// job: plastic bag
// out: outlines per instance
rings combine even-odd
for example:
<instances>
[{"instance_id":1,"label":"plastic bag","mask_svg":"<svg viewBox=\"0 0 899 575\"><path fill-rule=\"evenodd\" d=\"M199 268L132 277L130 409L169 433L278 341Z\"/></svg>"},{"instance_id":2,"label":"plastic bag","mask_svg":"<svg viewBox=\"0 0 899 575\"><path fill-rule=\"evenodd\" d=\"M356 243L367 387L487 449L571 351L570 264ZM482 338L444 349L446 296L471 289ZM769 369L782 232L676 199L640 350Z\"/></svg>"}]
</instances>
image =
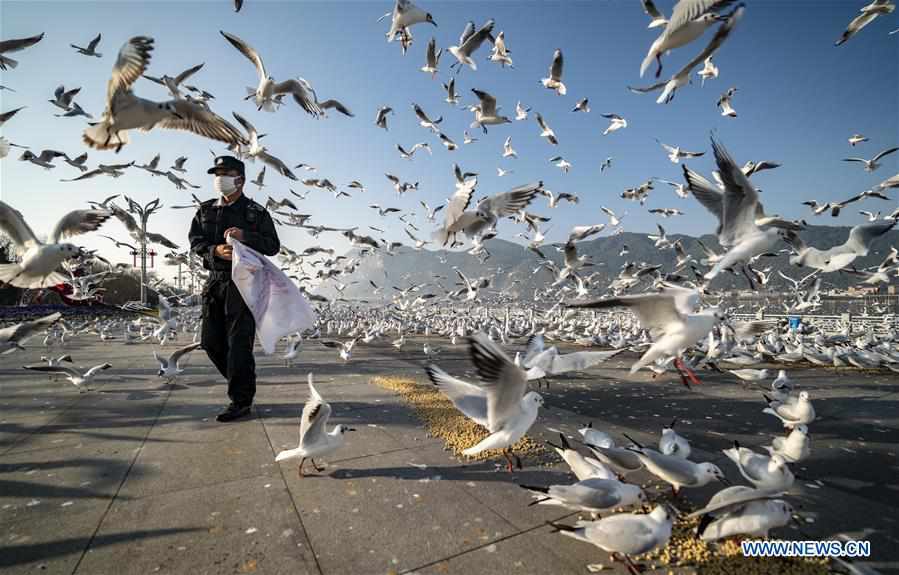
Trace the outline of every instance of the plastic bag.
<instances>
[{"instance_id":1,"label":"plastic bag","mask_svg":"<svg viewBox=\"0 0 899 575\"><path fill-rule=\"evenodd\" d=\"M232 237L228 237L226 241L233 248L231 278L256 321L256 332L265 353L272 354L279 339L288 334L312 328L315 320L315 314L308 301L288 276L266 257Z\"/></svg>"}]
</instances>

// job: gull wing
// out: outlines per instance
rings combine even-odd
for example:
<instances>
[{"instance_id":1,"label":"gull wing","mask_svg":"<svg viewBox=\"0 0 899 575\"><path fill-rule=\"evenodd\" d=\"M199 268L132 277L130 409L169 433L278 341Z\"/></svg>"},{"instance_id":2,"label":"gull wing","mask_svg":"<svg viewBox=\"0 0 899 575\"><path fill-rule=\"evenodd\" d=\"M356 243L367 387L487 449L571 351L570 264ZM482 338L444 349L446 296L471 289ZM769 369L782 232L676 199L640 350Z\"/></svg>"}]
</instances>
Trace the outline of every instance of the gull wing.
<instances>
[{"instance_id":1,"label":"gull wing","mask_svg":"<svg viewBox=\"0 0 899 575\"><path fill-rule=\"evenodd\" d=\"M178 363L183 356L201 347L202 343L197 342L183 347L179 349L172 353L169 359L170 364L177 366Z\"/></svg>"},{"instance_id":2,"label":"gull wing","mask_svg":"<svg viewBox=\"0 0 899 575\"><path fill-rule=\"evenodd\" d=\"M60 219L51 233L48 239L49 244L55 244L65 237L76 235L96 230L107 220L111 217L111 213L105 210L73 210Z\"/></svg>"},{"instance_id":3,"label":"gull wing","mask_svg":"<svg viewBox=\"0 0 899 575\"><path fill-rule=\"evenodd\" d=\"M668 292L654 293L640 294L601 299L587 302L565 304L570 308L581 308L602 309L616 307L626 307L632 310L638 317L642 326L654 332L659 331L668 331L670 325L683 324L684 318L678 309L675 294Z\"/></svg>"},{"instance_id":4,"label":"gull wing","mask_svg":"<svg viewBox=\"0 0 899 575\"><path fill-rule=\"evenodd\" d=\"M739 242L742 237L757 230L755 222L757 215L763 213L756 189L731 157L725 148L712 138L712 145L715 157L724 186L722 218L718 241L724 246L730 246Z\"/></svg>"},{"instance_id":5,"label":"gull wing","mask_svg":"<svg viewBox=\"0 0 899 575\"><path fill-rule=\"evenodd\" d=\"M220 30L221 35L238 50L242 54L253 63L256 68L260 81L268 78L263 62L261 57L255 49L237 36Z\"/></svg>"},{"instance_id":6,"label":"gull wing","mask_svg":"<svg viewBox=\"0 0 899 575\"><path fill-rule=\"evenodd\" d=\"M326 434L325 427L332 410L329 404L324 401L313 385L313 378L311 373L308 374L308 383L310 395L305 404L301 415L300 436L300 446L314 442Z\"/></svg>"},{"instance_id":7,"label":"gull wing","mask_svg":"<svg viewBox=\"0 0 899 575\"><path fill-rule=\"evenodd\" d=\"M489 426L487 414L487 394L483 388L451 376L435 365L427 365L426 372L431 382L451 400L455 407L467 417L485 428Z\"/></svg>"},{"instance_id":8,"label":"gull wing","mask_svg":"<svg viewBox=\"0 0 899 575\"><path fill-rule=\"evenodd\" d=\"M891 230L896 224L896 219L887 221L870 224L856 226L851 229L850 233L845 245L851 249L856 253L863 256L868 254L869 247L873 240Z\"/></svg>"},{"instance_id":9,"label":"gull wing","mask_svg":"<svg viewBox=\"0 0 899 575\"><path fill-rule=\"evenodd\" d=\"M502 217L512 215L527 207L541 190L542 192L543 182L541 181L535 184L533 183L517 187L507 192L496 195L480 202L479 209L482 206L488 211L498 217Z\"/></svg>"},{"instance_id":10,"label":"gull wing","mask_svg":"<svg viewBox=\"0 0 899 575\"><path fill-rule=\"evenodd\" d=\"M146 70L150 61L154 42L153 38L142 36L136 36L130 39L120 50L110 78L107 85L107 108L111 108L115 95L121 90L130 90L132 85Z\"/></svg>"},{"instance_id":11,"label":"gull wing","mask_svg":"<svg viewBox=\"0 0 899 575\"><path fill-rule=\"evenodd\" d=\"M207 107L195 101L184 99L172 100L175 107L176 113L181 117L169 116L159 121L156 125L161 128L168 129L188 131L204 137L231 144L240 144L247 145L247 141L237 128L213 112Z\"/></svg>"},{"instance_id":12,"label":"gull wing","mask_svg":"<svg viewBox=\"0 0 899 575\"><path fill-rule=\"evenodd\" d=\"M19 211L0 200L0 231L2 231L15 243L18 248L26 248L39 243L34 233Z\"/></svg>"},{"instance_id":13,"label":"gull wing","mask_svg":"<svg viewBox=\"0 0 899 575\"><path fill-rule=\"evenodd\" d=\"M509 418L514 417L520 410L520 402L527 389L526 373L513 363L511 359L493 342L482 332L469 338L469 348L472 360L479 375L484 380L481 385L487 393L487 411L488 429L492 433L503 427Z\"/></svg>"}]
</instances>

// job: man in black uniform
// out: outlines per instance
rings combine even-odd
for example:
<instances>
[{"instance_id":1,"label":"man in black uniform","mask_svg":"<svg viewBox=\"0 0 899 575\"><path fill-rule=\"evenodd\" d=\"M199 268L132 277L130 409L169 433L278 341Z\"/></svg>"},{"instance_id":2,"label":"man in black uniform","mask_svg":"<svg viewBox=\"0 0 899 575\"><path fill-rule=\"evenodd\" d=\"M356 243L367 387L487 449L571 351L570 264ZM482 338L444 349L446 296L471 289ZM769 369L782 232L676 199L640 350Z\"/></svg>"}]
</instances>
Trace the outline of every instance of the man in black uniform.
<instances>
[{"instance_id":1,"label":"man in black uniform","mask_svg":"<svg viewBox=\"0 0 899 575\"><path fill-rule=\"evenodd\" d=\"M201 344L220 373L228 380L228 395L232 403L216 417L221 423L248 416L255 394L255 363L253 353L255 334L255 321L231 278L232 247L224 241L231 236L268 257L277 254L281 246L271 216L262 206L242 194L245 181L244 163L232 156L219 156L207 173L214 174L214 188L221 196L202 203L191 225L189 236L191 251L202 259L204 267L211 272L203 291Z\"/></svg>"}]
</instances>

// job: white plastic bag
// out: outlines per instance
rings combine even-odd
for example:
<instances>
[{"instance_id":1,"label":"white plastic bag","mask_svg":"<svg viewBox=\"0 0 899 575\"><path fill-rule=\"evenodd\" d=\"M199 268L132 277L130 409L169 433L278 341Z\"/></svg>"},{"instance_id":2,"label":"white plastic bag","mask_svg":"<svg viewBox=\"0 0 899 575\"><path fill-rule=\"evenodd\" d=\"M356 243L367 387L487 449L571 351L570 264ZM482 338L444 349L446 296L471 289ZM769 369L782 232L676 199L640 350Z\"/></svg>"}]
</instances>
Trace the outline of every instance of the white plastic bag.
<instances>
[{"instance_id":1,"label":"white plastic bag","mask_svg":"<svg viewBox=\"0 0 899 575\"><path fill-rule=\"evenodd\" d=\"M232 237L228 237L226 241L233 248L231 278L251 312L256 322L256 332L265 353L270 354L274 352L277 341L287 334L312 328L315 320L315 315L308 301L288 276L266 257Z\"/></svg>"}]
</instances>

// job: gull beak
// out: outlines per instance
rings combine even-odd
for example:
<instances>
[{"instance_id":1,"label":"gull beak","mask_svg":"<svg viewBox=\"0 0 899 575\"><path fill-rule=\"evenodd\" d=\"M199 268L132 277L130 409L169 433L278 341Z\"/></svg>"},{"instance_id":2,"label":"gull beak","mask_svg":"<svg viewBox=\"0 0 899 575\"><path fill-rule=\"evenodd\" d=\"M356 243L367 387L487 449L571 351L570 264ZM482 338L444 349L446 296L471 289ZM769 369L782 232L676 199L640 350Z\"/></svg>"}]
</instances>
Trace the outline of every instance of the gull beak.
<instances>
[{"instance_id":1,"label":"gull beak","mask_svg":"<svg viewBox=\"0 0 899 575\"><path fill-rule=\"evenodd\" d=\"M726 486L731 486L731 483L726 477L722 476L720 477L718 477L719 482Z\"/></svg>"},{"instance_id":2,"label":"gull beak","mask_svg":"<svg viewBox=\"0 0 899 575\"><path fill-rule=\"evenodd\" d=\"M346 431L356 431L356 429L354 428L346 428Z\"/></svg>"}]
</instances>

